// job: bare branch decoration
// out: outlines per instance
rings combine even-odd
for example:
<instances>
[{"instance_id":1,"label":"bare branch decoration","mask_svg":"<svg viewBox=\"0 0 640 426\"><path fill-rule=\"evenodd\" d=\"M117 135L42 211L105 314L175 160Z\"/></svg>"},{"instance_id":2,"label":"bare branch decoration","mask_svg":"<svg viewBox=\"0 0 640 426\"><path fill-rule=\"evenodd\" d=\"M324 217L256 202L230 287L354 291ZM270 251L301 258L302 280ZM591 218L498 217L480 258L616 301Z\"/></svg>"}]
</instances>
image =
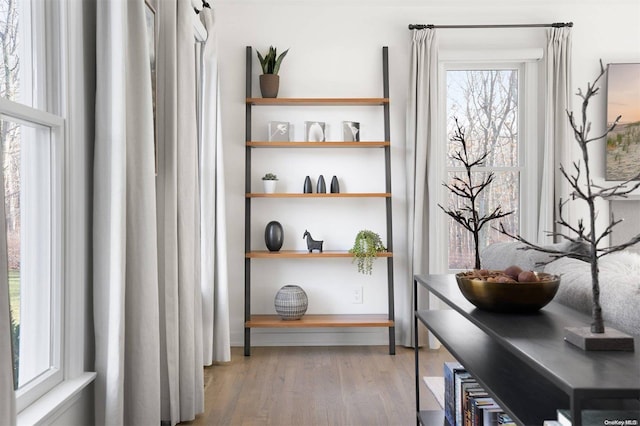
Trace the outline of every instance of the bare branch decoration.
<instances>
[{"instance_id":1,"label":"bare branch decoration","mask_svg":"<svg viewBox=\"0 0 640 426\"><path fill-rule=\"evenodd\" d=\"M599 297L600 293L598 260L604 256L621 251L640 242L640 234L633 237L624 243L608 247L598 247L605 237L609 236L615 226L622 222L611 214L609 223L601 234L596 234L596 223L597 213L595 209L595 202L596 198L614 197L626 197L632 192L640 187L640 182L636 182L631 187L627 186L633 181L640 178L640 174L622 183L608 187L602 187L593 183L589 164L588 143L605 139L608 134L613 131L621 118L619 115L601 136L589 138L591 123L587 121L587 111L589 103L599 90L597 83L602 78L606 71L600 60L600 72L593 84L588 83L586 93L579 89L576 95L583 99L582 108L581 124L577 124L573 112L567 112L567 116L575 138L581 150L583 161L573 163L575 170L575 174L569 175L563 166L559 168L562 175L568 182L572 189L572 198L582 200L587 203L589 210L589 230L585 228L583 219L578 220L578 226L571 225L564 216L563 206L569 201L559 200L558 207L559 219L555 222L567 232L547 232L548 235L575 243L567 249L557 249L540 246L529 241L518 235L512 235L500 224L499 231L524 244L524 249L530 249L549 254L551 259L542 263L543 265L564 257L571 257L581 260L590 264L592 283L592 316L591 333L605 333ZM587 252L580 252L575 249L579 243L586 244Z\"/></svg>"},{"instance_id":2,"label":"bare branch decoration","mask_svg":"<svg viewBox=\"0 0 640 426\"><path fill-rule=\"evenodd\" d=\"M490 152L486 151L475 159L470 158L465 135L465 130L454 117L456 128L450 141L460 143L461 148L449 157L462 163L466 172L465 177L453 176L451 185L443 182L443 186L456 196L467 200L467 204L457 209L444 207L438 204L441 209L455 221L473 234L475 250L475 269L480 269L479 240L481 229L490 221L510 215L514 211L503 212L500 206L496 207L493 211L487 214L481 215L477 203L478 195L494 181L494 173L490 172L476 184L471 174L473 168L483 166Z\"/></svg>"}]
</instances>

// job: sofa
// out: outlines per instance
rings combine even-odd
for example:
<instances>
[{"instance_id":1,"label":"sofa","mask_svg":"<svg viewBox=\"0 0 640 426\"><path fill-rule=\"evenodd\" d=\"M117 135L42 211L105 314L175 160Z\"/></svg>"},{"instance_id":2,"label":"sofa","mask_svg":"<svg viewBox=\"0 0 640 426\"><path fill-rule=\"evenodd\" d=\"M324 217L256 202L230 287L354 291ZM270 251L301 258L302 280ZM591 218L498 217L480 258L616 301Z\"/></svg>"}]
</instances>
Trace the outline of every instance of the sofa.
<instances>
[{"instance_id":1,"label":"sofa","mask_svg":"<svg viewBox=\"0 0 640 426\"><path fill-rule=\"evenodd\" d=\"M482 268L499 270L515 264L523 269L560 275L561 282L554 301L591 315L592 292L591 285L591 271L588 263L572 258L562 258L543 265L552 258L548 254L529 249L524 249L525 245L519 242L505 242L490 245L480 252ZM600 279L600 299L605 325L633 335L640 335L640 255L629 251L622 251L602 257L599 261ZM554 248L577 250L584 250L584 247L570 247L565 243L557 243Z\"/></svg>"}]
</instances>

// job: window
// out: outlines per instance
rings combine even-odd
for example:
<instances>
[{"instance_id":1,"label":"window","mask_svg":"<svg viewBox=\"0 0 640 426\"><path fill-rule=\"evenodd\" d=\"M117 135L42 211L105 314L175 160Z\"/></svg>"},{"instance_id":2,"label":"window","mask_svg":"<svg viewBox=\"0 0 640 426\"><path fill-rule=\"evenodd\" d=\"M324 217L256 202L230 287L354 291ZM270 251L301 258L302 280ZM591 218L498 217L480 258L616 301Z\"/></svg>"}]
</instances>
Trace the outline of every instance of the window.
<instances>
[{"instance_id":1,"label":"window","mask_svg":"<svg viewBox=\"0 0 640 426\"><path fill-rule=\"evenodd\" d=\"M509 232L531 236L537 219L537 191L533 190L536 184L537 157L535 139L537 124L537 108L535 102L536 66L523 62L490 61L482 63L465 63L457 61L444 62L440 68L441 119L440 144L433 153L442 160L436 175L441 177L438 183L448 182L465 171L460 163L451 159L451 154L460 149L460 144L451 141L457 120L464 129L466 142L472 158L477 158L485 152L490 153L483 165L473 169L472 181L477 184L489 173L494 173L494 179L491 185L481 192L477 205L481 215L489 213L499 206L505 211L513 211L513 214L485 225L481 232L479 244L481 249L492 243L511 240L494 229L502 223ZM436 254L438 263L444 271L474 268L475 259L473 235L448 216L439 211L437 221L441 230L438 240L449 250ZM443 188L438 190L440 204L458 209L468 202Z\"/></svg>"},{"instance_id":2,"label":"window","mask_svg":"<svg viewBox=\"0 0 640 426\"><path fill-rule=\"evenodd\" d=\"M0 0L0 40L4 52L0 60L0 137L4 184L4 197L9 258L9 279L14 359L14 383L19 411L62 381L63 321L63 219L64 121L62 117L50 113L47 106L54 105L53 93L57 76L53 66L44 61L56 38L46 36L48 26L44 16L57 16L44 11L50 7L40 0L28 1Z\"/></svg>"}]
</instances>

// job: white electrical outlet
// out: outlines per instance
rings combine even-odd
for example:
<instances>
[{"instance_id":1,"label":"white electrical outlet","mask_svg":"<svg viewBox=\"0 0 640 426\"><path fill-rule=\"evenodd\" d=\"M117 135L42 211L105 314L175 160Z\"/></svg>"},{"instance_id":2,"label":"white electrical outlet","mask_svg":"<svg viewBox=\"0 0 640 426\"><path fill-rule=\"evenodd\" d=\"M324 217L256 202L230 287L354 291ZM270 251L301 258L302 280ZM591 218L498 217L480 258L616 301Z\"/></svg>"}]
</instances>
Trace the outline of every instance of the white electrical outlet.
<instances>
[{"instance_id":1,"label":"white electrical outlet","mask_svg":"<svg viewBox=\"0 0 640 426\"><path fill-rule=\"evenodd\" d=\"M361 286L354 286L352 289L352 303L355 304L363 304L363 287Z\"/></svg>"}]
</instances>

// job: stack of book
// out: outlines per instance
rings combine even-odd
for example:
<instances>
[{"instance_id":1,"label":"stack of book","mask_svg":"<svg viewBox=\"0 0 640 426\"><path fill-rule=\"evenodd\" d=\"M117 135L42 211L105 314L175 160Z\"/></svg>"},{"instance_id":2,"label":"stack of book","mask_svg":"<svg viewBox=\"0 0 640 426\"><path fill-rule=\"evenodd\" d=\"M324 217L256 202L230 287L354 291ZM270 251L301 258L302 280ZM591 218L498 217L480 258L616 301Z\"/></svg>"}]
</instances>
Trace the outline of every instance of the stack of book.
<instances>
[{"instance_id":1,"label":"stack of book","mask_svg":"<svg viewBox=\"0 0 640 426\"><path fill-rule=\"evenodd\" d=\"M516 426L511 419L476 380L462 365L456 362L446 362L444 366L445 398L445 417L450 426Z\"/></svg>"}]
</instances>

